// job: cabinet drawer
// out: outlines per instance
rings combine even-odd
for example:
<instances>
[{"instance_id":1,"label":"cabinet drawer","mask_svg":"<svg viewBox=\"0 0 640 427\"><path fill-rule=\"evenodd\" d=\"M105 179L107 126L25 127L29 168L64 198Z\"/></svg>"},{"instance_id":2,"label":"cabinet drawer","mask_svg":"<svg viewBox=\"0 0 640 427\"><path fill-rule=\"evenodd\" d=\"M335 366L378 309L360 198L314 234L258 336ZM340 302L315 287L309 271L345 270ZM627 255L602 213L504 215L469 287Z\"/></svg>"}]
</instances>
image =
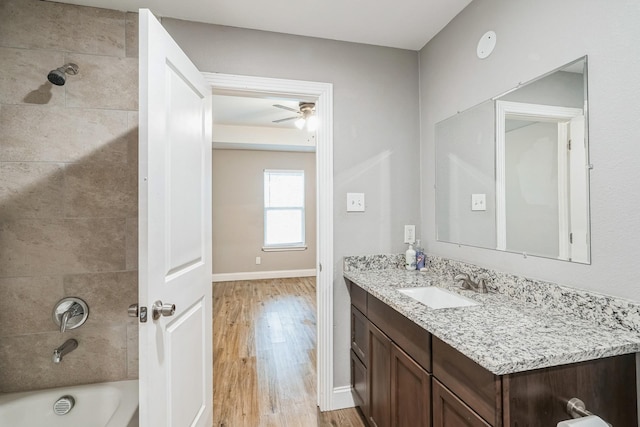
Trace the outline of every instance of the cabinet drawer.
<instances>
[{"instance_id":1,"label":"cabinet drawer","mask_svg":"<svg viewBox=\"0 0 640 427\"><path fill-rule=\"evenodd\" d=\"M368 318L373 323L379 328L393 341L427 371L431 373L431 334L383 302L368 294L367 296Z\"/></svg>"},{"instance_id":2,"label":"cabinet drawer","mask_svg":"<svg viewBox=\"0 0 640 427\"><path fill-rule=\"evenodd\" d=\"M366 366L368 365L368 327L369 321L353 304L351 307L351 347L354 353L358 356L362 363Z\"/></svg>"},{"instance_id":3,"label":"cabinet drawer","mask_svg":"<svg viewBox=\"0 0 640 427\"><path fill-rule=\"evenodd\" d=\"M432 382L433 396L433 427L491 427L487 423L462 401L434 378Z\"/></svg>"},{"instance_id":4,"label":"cabinet drawer","mask_svg":"<svg viewBox=\"0 0 640 427\"><path fill-rule=\"evenodd\" d=\"M483 418L491 425L498 427L502 425L502 419L501 378L488 371L447 344L433 336L433 375L443 384Z\"/></svg>"},{"instance_id":5,"label":"cabinet drawer","mask_svg":"<svg viewBox=\"0 0 640 427\"><path fill-rule=\"evenodd\" d=\"M350 353L351 365L351 385L353 389L355 404L359 406L366 420L369 418L369 410L367 389L368 391L367 382L367 369L353 351Z\"/></svg>"},{"instance_id":6,"label":"cabinet drawer","mask_svg":"<svg viewBox=\"0 0 640 427\"><path fill-rule=\"evenodd\" d=\"M367 292L353 283L349 281L350 287L351 299L351 303L362 313L366 316L367 314Z\"/></svg>"}]
</instances>

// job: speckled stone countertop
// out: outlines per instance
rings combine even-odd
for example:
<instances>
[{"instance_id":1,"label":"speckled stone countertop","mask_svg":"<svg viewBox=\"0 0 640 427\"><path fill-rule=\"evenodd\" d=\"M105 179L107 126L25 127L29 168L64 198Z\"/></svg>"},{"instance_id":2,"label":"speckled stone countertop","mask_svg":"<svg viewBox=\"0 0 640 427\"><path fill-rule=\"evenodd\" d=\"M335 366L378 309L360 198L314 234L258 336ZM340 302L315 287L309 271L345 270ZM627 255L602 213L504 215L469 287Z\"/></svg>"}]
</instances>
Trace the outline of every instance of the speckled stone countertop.
<instances>
[{"instance_id":1,"label":"speckled stone countertop","mask_svg":"<svg viewBox=\"0 0 640 427\"><path fill-rule=\"evenodd\" d=\"M393 262L377 262L361 264L359 268L350 268L346 259L344 276L352 282L493 373L500 375L636 352L640 351L640 333L628 328L612 326L588 317L584 318L559 309L555 306L523 301L496 290L487 294L461 289L454 283L450 275L403 270L393 258ZM399 287L439 286L479 302L478 306L438 309L432 309L397 291Z\"/></svg>"}]
</instances>

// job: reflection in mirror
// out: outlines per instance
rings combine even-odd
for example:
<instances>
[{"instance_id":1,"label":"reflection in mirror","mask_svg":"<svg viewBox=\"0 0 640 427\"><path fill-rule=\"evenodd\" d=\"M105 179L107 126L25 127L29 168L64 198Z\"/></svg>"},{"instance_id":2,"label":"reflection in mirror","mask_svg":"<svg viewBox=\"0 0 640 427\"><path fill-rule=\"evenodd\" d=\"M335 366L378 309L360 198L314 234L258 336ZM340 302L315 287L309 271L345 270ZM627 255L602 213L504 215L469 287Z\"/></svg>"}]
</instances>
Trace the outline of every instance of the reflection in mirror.
<instances>
[{"instance_id":1,"label":"reflection in mirror","mask_svg":"<svg viewBox=\"0 0 640 427\"><path fill-rule=\"evenodd\" d=\"M436 212L437 240L442 241L585 263L590 263L589 223L588 158L586 123L586 56L533 81L436 124Z\"/></svg>"}]
</instances>

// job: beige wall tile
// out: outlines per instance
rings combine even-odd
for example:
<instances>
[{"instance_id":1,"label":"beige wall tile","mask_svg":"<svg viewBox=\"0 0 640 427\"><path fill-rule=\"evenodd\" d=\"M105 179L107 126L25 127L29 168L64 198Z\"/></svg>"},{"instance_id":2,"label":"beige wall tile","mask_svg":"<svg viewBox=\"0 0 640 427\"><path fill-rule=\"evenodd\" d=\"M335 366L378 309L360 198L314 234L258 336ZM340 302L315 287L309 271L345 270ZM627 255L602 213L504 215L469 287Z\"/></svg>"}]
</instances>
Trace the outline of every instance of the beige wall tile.
<instances>
[{"instance_id":1,"label":"beige wall tile","mask_svg":"<svg viewBox=\"0 0 640 427\"><path fill-rule=\"evenodd\" d=\"M52 331L59 329L52 319L52 312L55 305L63 296L62 277L33 277L23 278L0 278L0 337Z\"/></svg>"},{"instance_id":2,"label":"beige wall tile","mask_svg":"<svg viewBox=\"0 0 640 427\"><path fill-rule=\"evenodd\" d=\"M137 379L139 375L139 350L138 343L139 345L138 323L136 322L135 324L131 324L127 326L127 378L132 379Z\"/></svg>"},{"instance_id":3,"label":"beige wall tile","mask_svg":"<svg viewBox=\"0 0 640 427\"><path fill-rule=\"evenodd\" d=\"M126 325L121 326L88 328L84 327L62 334L58 332L26 335L4 338L0 350L0 392L14 392L70 385L121 380L126 379L127 354L126 347L127 338ZM78 348L65 356L61 363L55 365L52 361L53 350L72 337L78 340Z\"/></svg>"},{"instance_id":4,"label":"beige wall tile","mask_svg":"<svg viewBox=\"0 0 640 427\"><path fill-rule=\"evenodd\" d=\"M0 48L0 87L0 103L9 104L37 104L64 105L64 88L52 85L46 77L50 71L63 65L64 57L63 53L40 50L35 50L4 48Z\"/></svg>"},{"instance_id":5,"label":"beige wall tile","mask_svg":"<svg viewBox=\"0 0 640 427\"><path fill-rule=\"evenodd\" d=\"M139 45L138 34L138 26L139 14L132 12L127 12L126 15L125 27L125 31L126 39L125 37L126 53L126 57L138 57L138 49Z\"/></svg>"},{"instance_id":6,"label":"beige wall tile","mask_svg":"<svg viewBox=\"0 0 640 427\"><path fill-rule=\"evenodd\" d=\"M129 174L129 165L120 163L104 162L106 163L79 163L67 165L65 169L65 213L67 218L84 217L131 217L137 215L137 200L135 182L132 184Z\"/></svg>"},{"instance_id":7,"label":"beige wall tile","mask_svg":"<svg viewBox=\"0 0 640 427\"><path fill-rule=\"evenodd\" d=\"M126 162L129 135L127 131L127 113L118 111L72 109L19 105L2 105L0 109L0 158L4 161L91 162L100 161L113 161Z\"/></svg>"},{"instance_id":8,"label":"beige wall tile","mask_svg":"<svg viewBox=\"0 0 640 427\"><path fill-rule=\"evenodd\" d=\"M93 274L72 275L64 277L64 292L66 296L73 296L81 298L88 304L90 315L85 325L95 327L113 324L122 324L133 323L135 319L128 317L127 310L129 305L138 302L138 280L136 271L129 272L116 272Z\"/></svg>"},{"instance_id":9,"label":"beige wall tile","mask_svg":"<svg viewBox=\"0 0 640 427\"><path fill-rule=\"evenodd\" d=\"M127 218L126 221L126 232L125 236L126 240L126 270L138 270L138 218Z\"/></svg>"},{"instance_id":10,"label":"beige wall tile","mask_svg":"<svg viewBox=\"0 0 640 427\"><path fill-rule=\"evenodd\" d=\"M62 217L63 209L64 165L53 163L0 163L0 218L4 220L15 218L29 218Z\"/></svg>"},{"instance_id":11,"label":"beige wall tile","mask_svg":"<svg viewBox=\"0 0 640 427\"><path fill-rule=\"evenodd\" d=\"M81 71L70 81L65 85L66 91L66 105L69 107L100 108L126 110L138 110L138 58L118 58L102 56L72 54L68 54L65 61L76 63Z\"/></svg>"},{"instance_id":12,"label":"beige wall tile","mask_svg":"<svg viewBox=\"0 0 640 427\"><path fill-rule=\"evenodd\" d=\"M11 221L0 223L0 277L82 273L125 270L125 219L104 219L30 219Z\"/></svg>"},{"instance_id":13,"label":"beige wall tile","mask_svg":"<svg viewBox=\"0 0 640 427\"><path fill-rule=\"evenodd\" d=\"M3 0L0 4L0 42L5 47L37 48L86 53L95 53L103 55L124 56L125 20L125 13L113 10L84 7L51 2L44 2L36 0Z\"/></svg>"}]
</instances>

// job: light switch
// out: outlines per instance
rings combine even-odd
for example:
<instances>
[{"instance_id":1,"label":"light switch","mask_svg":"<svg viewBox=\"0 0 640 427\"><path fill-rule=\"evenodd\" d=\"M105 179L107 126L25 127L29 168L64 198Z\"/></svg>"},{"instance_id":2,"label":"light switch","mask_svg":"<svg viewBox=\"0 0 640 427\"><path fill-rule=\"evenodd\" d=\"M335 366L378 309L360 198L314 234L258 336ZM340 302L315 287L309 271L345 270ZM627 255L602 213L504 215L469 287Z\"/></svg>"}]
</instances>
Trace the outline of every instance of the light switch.
<instances>
[{"instance_id":1,"label":"light switch","mask_svg":"<svg viewBox=\"0 0 640 427\"><path fill-rule=\"evenodd\" d=\"M472 199L471 203L472 205L471 207L472 211L486 211L486 194L472 194Z\"/></svg>"},{"instance_id":2,"label":"light switch","mask_svg":"<svg viewBox=\"0 0 640 427\"><path fill-rule=\"evenodd\" d=\"M347 193L347 212L365 212L365 197L364 193Z\"/></svg>"},{"instance_id":3,"label":"light switch","mask_svg":"<svg viewBox=\"0 0 640 427\"><path fill-rule=\"evenodd\" d=\"M405 225L404 228L404 243L415 243L415 225Z\"/></svg>"}]
</instances>

